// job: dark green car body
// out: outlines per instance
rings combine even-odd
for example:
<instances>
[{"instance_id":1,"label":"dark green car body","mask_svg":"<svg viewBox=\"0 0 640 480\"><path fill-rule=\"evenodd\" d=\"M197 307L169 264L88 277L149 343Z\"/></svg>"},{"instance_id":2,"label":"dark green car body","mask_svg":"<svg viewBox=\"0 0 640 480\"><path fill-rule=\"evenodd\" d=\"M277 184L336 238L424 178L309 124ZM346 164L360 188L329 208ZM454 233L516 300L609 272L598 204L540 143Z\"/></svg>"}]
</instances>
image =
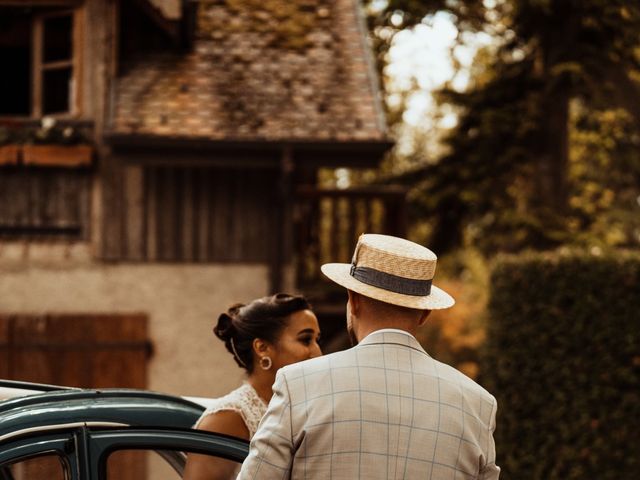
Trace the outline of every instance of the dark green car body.
<instances>
[{"instance_id":1,"label":"dark green car body","mask_svg":"<svg viewBox=\"0 0 640 480\"><path fill-rule=\"evenodd\" d=\"M190 429L203 411L203 406L183 398L145 391L113 389L102 390L69 389L57 390L40 385L40 393L0 401L0 480L20 480L25 477L31 480L104 480L127 476L121 472L127 462L119 464L119 474L109 473L108 458L116 452L153 452L171 467L173 478L181 478L187 453L205 454L241 462L249 451L247 442L231 437ZM52 476L50 467L42 469L42 479L37 476L38 466L27 468L21 464L41 457L54 458L60 463L60 472ZM0 386L17 386L16 382L0 382Z\"/></svg>"}]
</instances>

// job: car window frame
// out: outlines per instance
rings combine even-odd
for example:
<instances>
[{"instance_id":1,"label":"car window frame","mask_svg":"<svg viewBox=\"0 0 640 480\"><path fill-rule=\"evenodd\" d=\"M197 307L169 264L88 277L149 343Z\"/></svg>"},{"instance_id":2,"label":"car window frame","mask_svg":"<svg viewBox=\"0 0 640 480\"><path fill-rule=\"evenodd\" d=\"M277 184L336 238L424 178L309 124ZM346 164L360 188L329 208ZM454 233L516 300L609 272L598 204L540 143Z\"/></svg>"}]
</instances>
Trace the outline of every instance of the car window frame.
<instances>
[{"instance_id":1,"label":"car window frame","mask_svg":"<svg viewBox=\"0 0 640 480\"><path fill-rule=\"evenodd\" d=\"M80 465L76 429L72 430L48 431L29 434L3 442L0 446L0 469L10 464L49 454L56 454L63 462L64 480L80 479L79 472Z\"/></svg>"},{"instance_id":2,"label":"car window frame","mask_svg":"<svg viewBox=\"0 0 640 480\"><path fill-rule=\"evenodd\" d=\"M242 463L248 454L249 444L246 440L227 435L186 428L150 427L132 427L101 429L91 429L87 432L89 449L90 468L96 480L107 480L107 462L110 455L116 451L127 450L152 450L161 456L175 469L167 457L168 452L178 452L196 453L214 456Z\"/></svg>"},{"instance_id":3,"label":"car window frame","mask_svg":"<svg viewBox=\"0 0 640 480\"><path fill-rule=\"evenodd\" d=\"M106 465L109 455L115 451L137 449L154 450L175 469L175 467L167 456L172 452L183 452L205 454L236 461L241 463L248 454L249 444L246 440L231 436L187 428L168 427L115 426L101 427L84 425L52 430L50 426L8 439L0 443L0 465L40 455L54 452L64 459L69 470L69 478L73 480L106 480L107 476Z\"/></svg>"}]
</instances>

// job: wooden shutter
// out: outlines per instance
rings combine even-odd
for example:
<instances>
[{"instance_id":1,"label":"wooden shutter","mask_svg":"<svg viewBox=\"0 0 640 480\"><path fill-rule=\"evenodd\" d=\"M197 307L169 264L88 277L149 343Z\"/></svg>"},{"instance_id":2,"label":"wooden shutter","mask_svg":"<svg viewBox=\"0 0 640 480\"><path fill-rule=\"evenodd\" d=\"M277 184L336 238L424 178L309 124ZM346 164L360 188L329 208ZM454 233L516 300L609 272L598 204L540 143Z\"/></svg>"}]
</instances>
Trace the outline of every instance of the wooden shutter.
<instances>
[{"instance_id":1,"label":"wooden shutter","mask_svg":"<svg viewBox=\"0 0 640 480\"><path fill-rule=\"evenodd\" d=\"M84 169L50 169L34 167L11 167L0 170L0 237L17 238L27 237L42 240L54 238L80 240L89 238L90 212L92 181L92 172Z\"/></svg>"},{"instance_id":2,"label":"wooden shutter","mask_svg":"<svg viewBox=\"0 0 640 480\"><path fill-rule=\"evenodd\" d=\"M148 320L145 314L92 315L88 314L78 315L57 314L53 315L0 315L0 377L10 379L89 388L125 387L130 388L145 388L147 384L147 361L150 355L150 344L148 338Z\"/></svg>"}]
</instances>

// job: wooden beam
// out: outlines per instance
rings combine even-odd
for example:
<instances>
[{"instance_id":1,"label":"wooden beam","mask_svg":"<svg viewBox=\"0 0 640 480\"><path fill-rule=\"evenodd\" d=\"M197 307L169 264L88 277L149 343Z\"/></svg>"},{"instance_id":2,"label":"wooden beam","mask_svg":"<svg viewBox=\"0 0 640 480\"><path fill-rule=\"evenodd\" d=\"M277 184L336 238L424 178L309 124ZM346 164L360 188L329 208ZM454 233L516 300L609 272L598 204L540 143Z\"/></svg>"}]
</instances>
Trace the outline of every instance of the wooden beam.
<instances>
[{"instance_id":1,"label":"wooden beam","mask_svg":"<svg viewBox=\"0 0 640 480\"><path fill-rule=\"evenodd\" d=\"M294 168L293 155L293 150L290 146L282 149L278 194L276 201L277 208L274 215L275 229L275 237L272 250L273 254L271 263L270 282L270 293L275 293L281 291L284 285L284 267L291 258L289 253L293 244L292 237L293 233L291 212L293 200L292 185L292 176Z\"/></svg>"},{"instance_id":2,"label":"wooden beam","mask_svg":"<svg viewBox=\"0 0 640 480\"><path fill-rule=\"evenodd\" d=\"M9 6L32 7L73 7L81 5L84 3L84 0L0 0L0 7Z\"/></svg>"},{"instance_id":3,"label":"wooden beam","mask_svg":"<svg viewBox=\"0 0 640 480\"><path fill-rule=\"evenodd\" d=\"M102 180L102 240L102 258L105 260L121 260L123 256L123 244L125 239L123 233L123 167L124 163L123 159L113 155L102 159L100 176Z\"/></svg>"},{"instance_id":4,"label":"wooden beam","mask_svg":"<svg viewBox=\"0 0 640 480\"><path fill-rule=\"evenodd\" d=\"M80 116L83 112L83 97L84 83L83 52L82 50L85 44L84 25L85 13L84 9L77 9L73 12L72 53L72 90L70 93L70 113L75 116Z\"/></svg>"},{"instance_id":5,"label":"wooden beam","mask_svg":"<svg viewBox=\"0 0 640 480\"><path fill-rule=\"evenodd\" d=\"M43 25L41 17L34 20L32 38L32 50L33 54L32 63L32 108L31 115L39 119L42 115L42 101L43 97L42 90L42 63Z\"/></svg>"},{"instance_id":6,"label":"wooden beam","mask_svg":"<svg viewBox=\"0 0 640 480\"><path fill-rule=\"evenodd\" d=\"M144 259L144 206L145 202L144 195L144 177L141 167L131 166L126 166L124 169L124 183L123 190L125 215L124 224L125 250L126 258L129 260L139 261Z\"/></svg>"},{"instance_id":7,"label":"wooden beam","mask_svg":"<svg viewBox=\"0 0 640 480\"><path fill-rule=\"evenodd\" d=\"M117 151L126 152L128 157L141 162L161 162L165 163L202 162L208 159L210 163L230 158L234 163L240 159L244 162L268 163L272 166L278 166L282 151L288 148L292 149L292 160L295 164L309 168L326 166L373 167L379 164L385 154L394 144L388 140L352 141L328 141L281 139L272 141L259 139L251 140L229 138L213 140L200 137L173 137L149 134L132 134L108 132L104 139Z\"/></svg>"}]
</instances>

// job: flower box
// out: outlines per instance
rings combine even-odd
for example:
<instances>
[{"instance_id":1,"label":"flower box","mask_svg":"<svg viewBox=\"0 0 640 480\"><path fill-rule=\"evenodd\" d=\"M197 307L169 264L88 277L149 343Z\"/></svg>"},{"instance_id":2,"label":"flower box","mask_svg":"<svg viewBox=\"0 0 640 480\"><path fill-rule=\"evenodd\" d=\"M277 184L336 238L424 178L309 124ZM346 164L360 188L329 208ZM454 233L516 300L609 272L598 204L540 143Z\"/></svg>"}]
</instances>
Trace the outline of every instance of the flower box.
<instances>
[{"instance_id":1,"label":"flower box","mask_svg":"<svg viewBox=\"0 0 640 480\"><path fill-rule=\"evenodd\" d=\"M7 145L0 146L0 165L15 165L18 163L18 159L20 148L20 146L15 144L9 144Z\"/></svg>"},{"instance_id":2,"label":"flower box","mask_svg":"<svg viewBox=\"0 0 640 480\"><path fill-rule=\"evenodd\" d=\"M90 165L92 161L93 148L88 145L23 145L23 164L28 165L57 166L70 167L85 166Z\"/></svg>"}]
</instances>

